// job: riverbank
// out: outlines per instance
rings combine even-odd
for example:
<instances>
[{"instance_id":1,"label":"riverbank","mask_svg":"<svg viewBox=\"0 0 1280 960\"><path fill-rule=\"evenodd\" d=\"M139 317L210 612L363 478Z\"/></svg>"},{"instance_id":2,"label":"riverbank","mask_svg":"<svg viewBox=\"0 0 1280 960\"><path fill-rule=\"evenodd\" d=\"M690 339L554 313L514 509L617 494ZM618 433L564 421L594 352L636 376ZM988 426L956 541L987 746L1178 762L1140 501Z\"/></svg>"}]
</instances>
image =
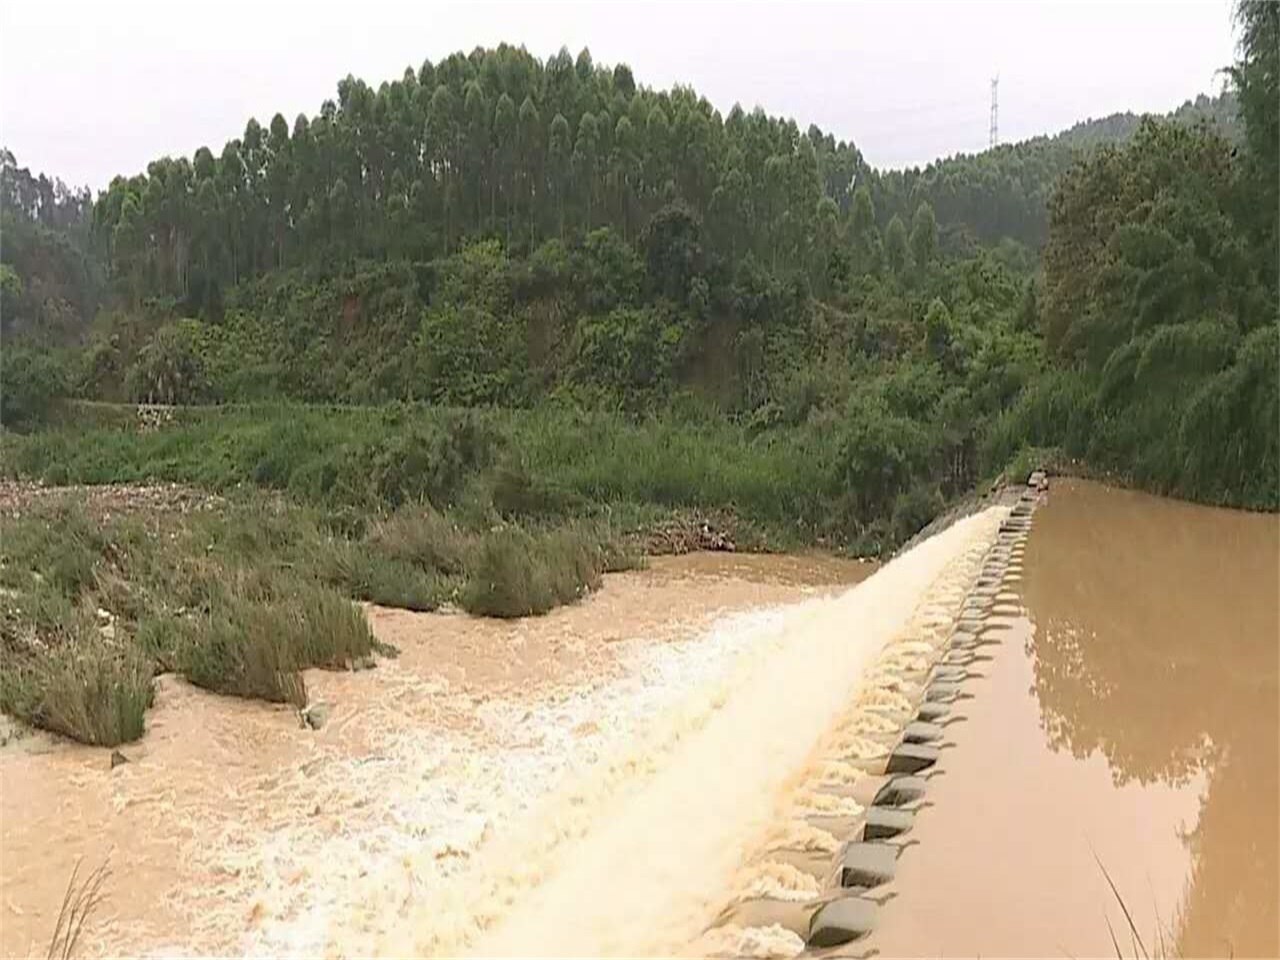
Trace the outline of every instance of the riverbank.
<instances>
[{"instance_id":1,"label":"riverbank","mask_svg":"<svg viewBox=\"0 0 1280 960\"><path fill-rule=\"evenodd\" d=\"M607 521L622 529L645 533L674 520L707 522L743 549L768 553L820 548L853 555L884 555L940 512L957 481L941 486L942 471L924 471L926 458L898 448L881 429L848 432L838 417L776 429L694 411L642 418L551 405L528 410L397 405L370 407L280 403L215 407L152 408L121 405L70 405L53 421L24 434L0 430L0 461L8 478L53 484L178 483L222 494L254 487L350 520L426 500L467 527L502 522L562 523L573 520Z\"/></svg>"},{"instance_id":2,"label":"riverbank","mask_svg":"<svg viewBox=\"0 0 1280 960\"><path fill-rule=\"evenodd\" d=\"M377 641L353 599L422 611L453 605L475 613L505 618L540 613L581 598L600 585L602 573L634 567L641 560L604 521L465 527L425 505L406 505L386 515L358 515L350 525L322 509L251 490L218 495L180 486L127 485L63 488L0 482L0 591L0 709L26 722L86 743L113 746L134 740L143 733L154 674L172 671L213 692L288 704L301 713L310 702L302 674L307 668L360 669L396 653Z\"/></svg>"}]
</instances>

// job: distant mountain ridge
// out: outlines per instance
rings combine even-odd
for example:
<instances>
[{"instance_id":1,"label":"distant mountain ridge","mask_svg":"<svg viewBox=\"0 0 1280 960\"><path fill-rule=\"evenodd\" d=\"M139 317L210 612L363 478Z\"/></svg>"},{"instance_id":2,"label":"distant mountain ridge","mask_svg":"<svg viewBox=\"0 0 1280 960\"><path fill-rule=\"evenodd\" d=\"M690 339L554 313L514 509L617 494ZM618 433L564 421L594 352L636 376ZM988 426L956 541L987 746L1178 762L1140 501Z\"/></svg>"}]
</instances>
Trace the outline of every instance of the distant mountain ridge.
<instances>
[{"instance_id":1,"label":"distant mountain ridge","mask_svg":"<svg viewBox=\"0 0 1280 960\"><path fill-rule=\"evenodd\" d=\"M1226 91L1214 97L1201 94L1164 116L1125 112L1079 122L1056 134L1039 136L970 154L957 154L918 168L873 173L872 192L880 218L886 222L895 215L905 218L924 200L933 206L941 229L956 244L994 245L1008 238L1038 250L1047 238L1047 203L1058 177L1082 154L1102 145L1122 143L1131 137L1147 117L1186 124L1207 123L1234 146L1244 138L1234 92Z\"/></svg>"}]
</instances>

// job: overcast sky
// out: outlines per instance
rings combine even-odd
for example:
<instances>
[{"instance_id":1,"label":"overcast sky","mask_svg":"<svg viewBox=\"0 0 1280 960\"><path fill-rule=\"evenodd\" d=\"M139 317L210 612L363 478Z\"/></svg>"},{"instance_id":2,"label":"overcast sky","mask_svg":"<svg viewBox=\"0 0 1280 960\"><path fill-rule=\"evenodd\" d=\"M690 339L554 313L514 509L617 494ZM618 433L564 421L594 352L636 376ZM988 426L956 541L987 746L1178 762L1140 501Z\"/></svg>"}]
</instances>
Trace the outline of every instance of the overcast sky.
<instances>
[{"instance_id":1,"label":"overcast sky","mask_svg":"<svg viewBox=\"0 0 1280 960\"><path fill-rule=\"evenodd\" d=\"M999 73L999 130L1004 142L1060 129L1082 119L1126 109L1164 111L1222 84L1215 72L1234 58L1229 0L1188 2L822 3L429 2L425 0L362 0L291 2L280 0L0 0L0 138L25 166L99 189L116 173L135 174L159 154L189 154L206 143L216 152L254 116L265 125L274 113L313 115L349 71L374 85L455 50L510 41L545 59L564 43L573 53L588 45L597 63L629 62L639 82L656 88L688 83L724 112L736 101L817 125L854 142L875 166L906 166L987 145L991 77Z\"/></svg>"}]
</instances>

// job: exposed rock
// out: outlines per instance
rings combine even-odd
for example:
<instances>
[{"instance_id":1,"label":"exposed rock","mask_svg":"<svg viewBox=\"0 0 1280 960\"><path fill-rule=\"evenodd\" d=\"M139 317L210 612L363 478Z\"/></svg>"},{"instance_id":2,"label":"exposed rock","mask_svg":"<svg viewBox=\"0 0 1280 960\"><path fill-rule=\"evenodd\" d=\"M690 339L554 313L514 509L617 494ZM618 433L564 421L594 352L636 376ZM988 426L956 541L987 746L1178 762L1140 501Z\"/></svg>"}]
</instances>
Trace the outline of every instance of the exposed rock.
<instances>
[{"instance_id":1,"label":"exposed rock","mask_svg":"<svg viewBox=\"0 0 1280 960\"><path fill-rule=\"evenodd\" d=\"M838 946L863 937L870 933L874 927L878 911L876 905L866 900L851 897L834 900L826 904L815 913L811 921L808 943L811 948L826 948Z\"/></svg>"},{"instance_id":2,"label":"exposed rock","mask_svg":"<svg viewBox=\"0 0 1280 960\"><path fill-rule=\"evenodd\" d=\"M113 750L110 757L110 768L115 769L116 767L131 762L123 753L118 750Z\"/></svg>"},{"instance_id":3,"label":"exposed rock","mask_svg":"<svg viewBox=\"0 0 1280 960\"><path fill-rule=\"evenodd\" d=\"M841 860L840 881L842 887L874 887L893 878L896 871L897 848L881 843L863 843L850 843L846 848Z\"/></svg>"},{"instance_id":4,"label":"exposed rock","mask_svg":"<svg viewBox=\"0 0 1280 960\"><path fill-rule=\"evenodd\" d=\"M300 712L305 725L313 730L320 730L328 720L332 710L331 705L321 702L310 705Z\"/></svg>"},{"instance_id":5,"label":"exposed rock","mask_svg":"<svg viewBox=\"0 0 1280 960\"><path fill-rule=\"evenodd\" d=\"M892 838L905 832L911 828L914 819L911 813L879 806L872 806L867 811L862 838L863 842Z\"/></svg>"},{"instance_id":6,"label":"exposed rock","mask_svg":"<svg viewBox=\"0 0 1280 960\"><path fill-rule=\"evenodd\" d=\"M906 742L898 746L890 756L885 769L887 774L914 774L934 765L937 761L939 754L936 748L923 744Z\"/></svg>"}]
</instances>

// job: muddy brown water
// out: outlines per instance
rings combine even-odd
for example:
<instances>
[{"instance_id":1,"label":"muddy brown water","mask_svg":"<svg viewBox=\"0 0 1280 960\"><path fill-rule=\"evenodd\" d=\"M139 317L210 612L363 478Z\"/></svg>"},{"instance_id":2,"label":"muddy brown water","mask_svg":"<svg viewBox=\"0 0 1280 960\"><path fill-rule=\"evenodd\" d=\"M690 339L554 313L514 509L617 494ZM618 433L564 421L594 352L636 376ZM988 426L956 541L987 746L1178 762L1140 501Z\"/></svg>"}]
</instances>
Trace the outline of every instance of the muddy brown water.
<instances>
[{"instance_id":1,"label":"muddy brown water","mask_svg":"<svg viewBox=\"0 0 1280 960\"><path fill-rule=\"evenodd\" d=\"M696 554L653 559L648 569L608 577L604 588L583 602L535 619L508 622L376 608L369 612L377 635L401 648L401 656L361 673L307 672L312 699L332 704L331 717L320 732L303 731L289 709L211 695L170 676L161 677L144 739L121 748L132 762L111 771L108 752L32 733L0 749L0 957L43 955L69 875L80 858L86 870L108 861L113 873L82 947L94 955L322 954L337 940L350 955L371 952L381 928L414 890L443 890L482 844L562 779L663 711L688 687L712 681L784 604L832 595L870 575L875 565L827 557Z\"/></svg>"},{"instance_id":2,"label":"muddy brown water","mask_svg":"<svg viewBox=\"0 0 1280 960\"><path fill-rule=\"evenodd\" d=\"M1116 956L1110 927L1124 956L1274 957L1280 954L1277 823L1280 818L1278 662L1280 658L1280 518L1207 508L1083 482L1062 481L1036 513L1020 579L1007 583L989 630L1003 641L985 679L967 684L976 697L962 706L969 721L948 728L949 747L910 837L920 843L904 851L879 927L859 949L885 956ZM1134 919L1135 937L1104 875L1103 865Z\"/></svg>"},{"instance_id":3,"label":"muddy brown water","mask_svg":"<svg viewBox=\"0 0 1280 960\"><path fill-rule=\"evenodd\" d=\"M308 688L333 711L322 731L303 731L288 709L216 697L164 676L144 740L125 749L132 762L111 772L107 752L32 734L0 750L0 956L41 955L73 863L110 861L115 874L84 946L95 955L401 955L448 943L524 954L559 945L558 935L626 907L605 878L650 902L659 893L648 858L666 857L673 878L685 872L675 813L706 803L710 769L729 769L718 797L778 778L763 767L806 753L764 743L773 734L818 730L795 691L823 689L841 638L871 648L947 632L972 575L965 551L985 549L997 522L989 517L938 539L847 595L874 567L821 558L696 555L656 560L649 570L617 575L587 601L529 621L501 622L373 608L375 630L403 652L369 673L308 673ZM1003 641L959 707L968 721L947 727L948 741L874 933L849 953L885 956L1115 956L1111 927L1124 955L1276 956L1280 607L1280 518L1203 508L1081 482L1059 482L1037 513L1018 576L1007 578L986 629ZM510 838L539 833L547 812L565 848L486 903L472 899ZM668 754L613 762L667 720L676 734ZM812 897L802 877L776 871L749 875L750 887ZM767 956L796 942L791 935L740 939ZM726 748L742 720L758 724L748 751ZM1132 936L1100 864L1109 872L1145 943ZM633 955L646 940L633 930L613 945ZM748 834L731 834L749 865ZM754 797L761 827L771 806Z\"/></svg>"}]
</instances>

